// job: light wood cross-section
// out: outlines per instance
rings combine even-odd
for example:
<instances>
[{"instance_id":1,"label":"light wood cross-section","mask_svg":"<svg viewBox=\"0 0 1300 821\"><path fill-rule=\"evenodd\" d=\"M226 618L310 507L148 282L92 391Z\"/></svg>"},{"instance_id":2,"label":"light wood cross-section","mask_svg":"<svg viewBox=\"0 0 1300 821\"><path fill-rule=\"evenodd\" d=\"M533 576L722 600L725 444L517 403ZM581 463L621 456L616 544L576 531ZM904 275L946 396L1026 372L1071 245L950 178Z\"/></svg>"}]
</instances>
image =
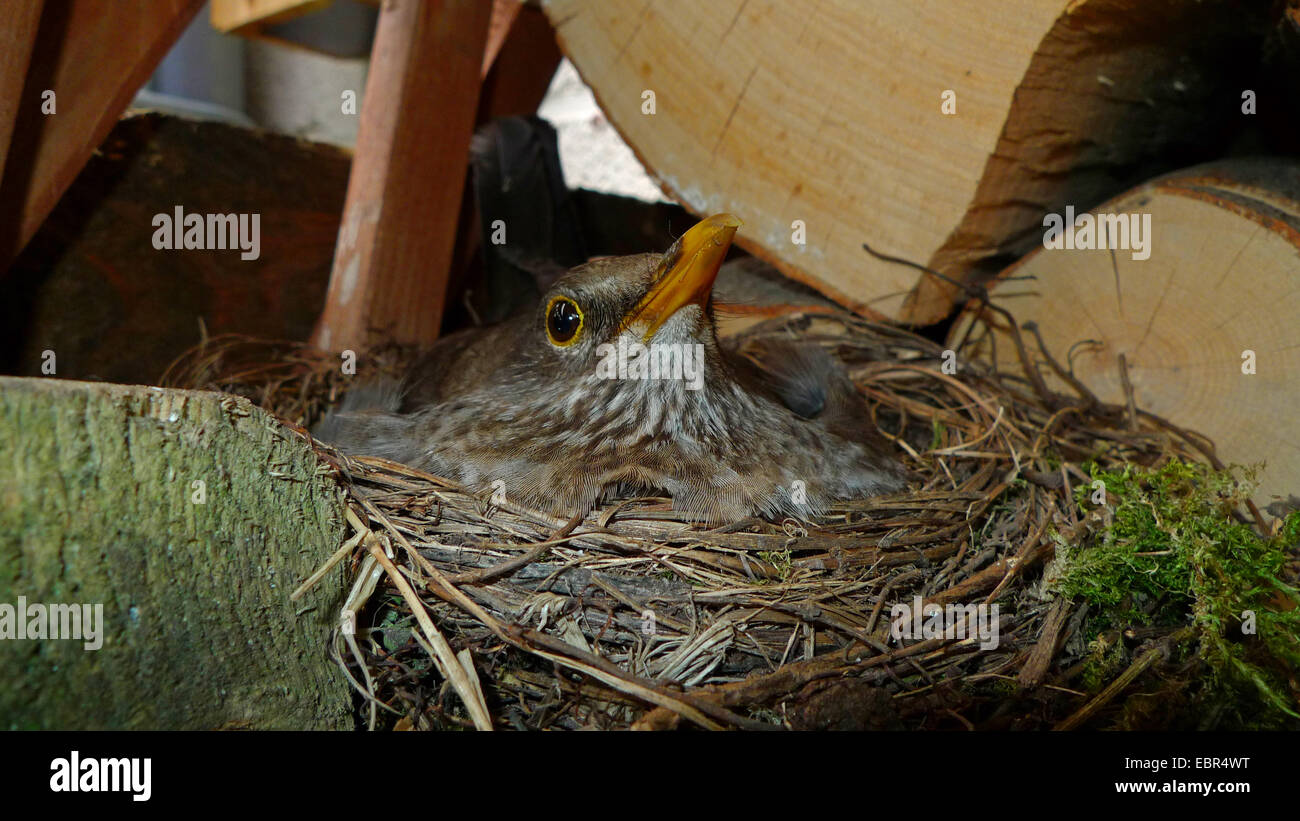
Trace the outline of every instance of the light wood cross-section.
<instances>
[{"instance_id":1,"label":"light wood cross-section","mask_svg":"<svg viewBox=\"0 0 1300 821\"><path fill-rule=\"evenodd\" d=\"M1096 208L1095 213L1144 217L1150 221L1145 260L1140 249L1040 249L1006 271L1005 277L1033 277L1000 283L992 292L992 302L1011 311L1019 323L1036 322L1052 357L1105 402L1126 406L1125 369L1136 406L1212 439L1222 462L1264 466L1255 500L1262 507L1300 493L1300 430L1296 425L1300 399L1300 163L1231 160L1165 176ZM1026 344L1050 387L1074 395L1038 354L1032 335L1025 333ZM996 358L1002 367L1014 368L1016 353L1007 334L997 333ZM988 338L973 337L960 356L989 358L993 346ZM968 336L970 312L955 324L950 341L955 345Z\"/></svg>"}]
</instances>

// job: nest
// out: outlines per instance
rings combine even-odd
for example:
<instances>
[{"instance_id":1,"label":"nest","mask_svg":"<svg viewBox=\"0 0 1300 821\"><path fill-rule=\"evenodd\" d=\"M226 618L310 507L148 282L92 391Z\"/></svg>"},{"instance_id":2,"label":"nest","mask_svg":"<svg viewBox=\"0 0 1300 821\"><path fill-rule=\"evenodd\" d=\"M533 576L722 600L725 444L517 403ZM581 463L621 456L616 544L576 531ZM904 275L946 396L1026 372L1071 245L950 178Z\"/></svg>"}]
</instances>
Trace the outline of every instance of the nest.
<instances>
[{"instance_id":1,"label":"nest","mask_svg":"<svg viewBox=\"0 0 1300 821\"><path fill-rule=\"evenodd\" d=\"M994 315L976 325L978 338L1000 323L1022 352L1022 370L1001 374L909 332L846 315L806 314L771 320L748 331L814 340L842 358L875 411L875 421L921 479L906 492L841 504L818 522L745 520L711 530L683 520L663 498L624 499L572 521L474 494L451 481L384 460L346 456L317 443L347 495L351 537L300 593L342 560L354 581L343 620L355 619L355 630L340 630L334 647L357 692L362 726L410 729L470 727L509 729L650 728L921 728L926 729L1208 726L1216 723L1185 685L1208 677L1192 614L1175 623L1096 626L1097 605L1058 589L1064 550L1105 538L1114 506L1086 502L1100 473L1179 464L1217 464L1211 444L1133 406L1105 405L1040 349L1035 356L1055 366L1073 395L1050 391L1010 317ZM206 340L171 367L164 383L237 392L299 427L311 424L347 387L377 371L398 372L413 352L392 346L371 351L354 377L340 373L338 359L299 345L221 336ZM973 616L939 635L900 636L896 606L922 603ZM1227 500L1224 516L1262 533L1271 527L1246 499ZM994 646L978 633L974 607L997 621ZM1153 612L1160 602L1127 602Z\"/></svg>"}]
</instances>

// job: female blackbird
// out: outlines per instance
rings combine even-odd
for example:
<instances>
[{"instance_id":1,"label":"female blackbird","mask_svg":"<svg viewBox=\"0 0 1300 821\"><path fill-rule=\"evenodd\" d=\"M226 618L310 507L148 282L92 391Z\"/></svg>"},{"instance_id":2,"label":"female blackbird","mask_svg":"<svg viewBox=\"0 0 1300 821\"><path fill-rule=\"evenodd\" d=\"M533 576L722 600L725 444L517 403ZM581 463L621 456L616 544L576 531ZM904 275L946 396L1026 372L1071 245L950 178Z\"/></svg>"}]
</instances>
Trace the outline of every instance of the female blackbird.
<instances>
[{"instance_id":1,"label":"female blackbird","mask_svg":"<svg viewBox=\"0 0 1300 821\"><path fill-rule=\"evenodd\" d=\"M484 494L503 491L509 499L564 515L590 511L604 496L646 489L667 492L676 508L704 522L719 523L751 516L812 518L834 501L898 490L907 474L872 425L867 407L839 362L817 345L762 341L735 349L717 340L710 297L719 267L741 222L727 213L705 219L680 237L664 256L649 254L595 260L573 268L554 283L535 310L495 326L464 331L441 339L400 385L353 390L340 411L322 422L315 435L347 452L380 456L445 476Z\"/></svg>"}]
</instances>

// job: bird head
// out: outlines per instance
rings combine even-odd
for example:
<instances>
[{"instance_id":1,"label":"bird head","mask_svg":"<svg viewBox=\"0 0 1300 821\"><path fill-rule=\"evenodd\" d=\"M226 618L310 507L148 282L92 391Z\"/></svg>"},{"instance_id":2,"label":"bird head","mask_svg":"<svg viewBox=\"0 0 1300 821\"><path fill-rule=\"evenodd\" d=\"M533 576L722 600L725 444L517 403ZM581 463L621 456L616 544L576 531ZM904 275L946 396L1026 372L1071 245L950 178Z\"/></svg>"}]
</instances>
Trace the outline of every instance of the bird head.
<instances>
[{"instance_id":1,"label":"bird head","mask_svg":"<svg viewBox=\"0 0 1300 821\"><path fill-rule=\"evenodd\" d=\"M599 259L574 268L558 280L539 302L530 335L535 339L526 343L559 369L576 374L593 369L606 344L616 344L620 337L647 345L703 343L710 352L717 349L709 303L714 282L741 221L729 214L718 214L701 221L678 238L664 255L646 254Z\"/></svg>"}]
</instances>

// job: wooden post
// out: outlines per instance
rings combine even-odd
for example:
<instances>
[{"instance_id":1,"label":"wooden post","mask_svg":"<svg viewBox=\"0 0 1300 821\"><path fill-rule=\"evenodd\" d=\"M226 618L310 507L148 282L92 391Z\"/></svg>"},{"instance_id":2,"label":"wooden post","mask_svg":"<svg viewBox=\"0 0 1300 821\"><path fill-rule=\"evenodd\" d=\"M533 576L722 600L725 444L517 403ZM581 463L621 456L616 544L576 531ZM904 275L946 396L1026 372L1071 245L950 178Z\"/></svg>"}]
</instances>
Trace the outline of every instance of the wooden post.
<instances>
[{"instance_id":1,"label":"wooden post","mask_svg":"<svg viewBox=\"0 0 1300 821\"><path fill-rule=\"evenodd\" d=\"M550 22L540 8L522 5L516 0L495 0L492 22L482 72L483 80L479 97L476 127L497 118L535 114L563 57ZM460 232L451 264L448 291L459 294L482 240L477 229L474 194L467 182L461 206L461 224L466 227Z\"/></svg>"},{"instance_id":2,"label":"wooden post","mask_svg":"<svg viewBox=\"0 0 1300 821\"><path fill-rule=\"evenodd\" d=\"M522 4L521 0L493 0L488 36L481 65L481 76L485 78L489 72L508 35L512 30L521 8Z\"/></svg>"},{"instance_id":3,"label":"wooden post","mask_svg":"<svg viewBox=\"0 0 1300 821\"><path fill-rule=\"evenodd\" d=\"M371 60L356 150L326 304L314 335L314 343L327 351L364 346L372 329L379 329L400 342L430 342L438 336L479 89L492 4L465 0L387 0L382 9Z\"/></svg>"}]
</instances>

